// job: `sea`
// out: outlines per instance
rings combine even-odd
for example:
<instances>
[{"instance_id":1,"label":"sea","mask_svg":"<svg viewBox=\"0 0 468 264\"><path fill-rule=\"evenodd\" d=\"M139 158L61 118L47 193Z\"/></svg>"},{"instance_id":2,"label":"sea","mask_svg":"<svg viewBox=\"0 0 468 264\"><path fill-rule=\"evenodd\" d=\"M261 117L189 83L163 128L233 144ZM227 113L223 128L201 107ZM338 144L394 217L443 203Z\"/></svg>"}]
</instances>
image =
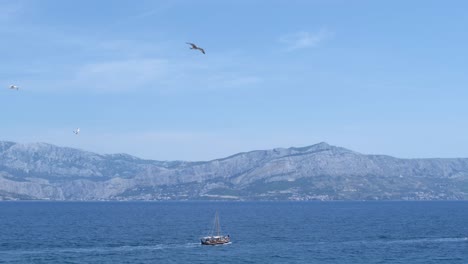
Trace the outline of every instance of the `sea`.
<instances>
[{"instance_id":1,"label":"sea","mask_svg":"<svg viewBox=\"0 0 468 264\"><path fill-rule=\"evenodd\" d=\"M0 263L202 263L308 263L453 263L468 264L468 202L287 202L133 202L16 202L0 202ZM199 239L212 231L215 212L219 212L222 233L230 235L232 242L226 245L214 246L202 246Z\"/></svg>"}]
</instances>

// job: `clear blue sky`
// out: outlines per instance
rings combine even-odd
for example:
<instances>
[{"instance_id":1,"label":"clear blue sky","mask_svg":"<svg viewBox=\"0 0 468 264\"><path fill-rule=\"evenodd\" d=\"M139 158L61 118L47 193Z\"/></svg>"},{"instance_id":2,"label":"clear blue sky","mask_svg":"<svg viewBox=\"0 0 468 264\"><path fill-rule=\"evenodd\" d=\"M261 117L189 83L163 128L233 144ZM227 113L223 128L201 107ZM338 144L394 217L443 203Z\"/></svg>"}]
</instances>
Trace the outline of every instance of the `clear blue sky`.
<instances>
[{"instance_id":1,"label":"clear blue sky","mask_svg":"<svg viewBox=\"0 0 468 264\"><path fill-rule=\"evenodd\" d=\"M468 157L468 21L466 1L350 1L346 0L230 1L124 1L0 0L0 86L0 139L26 143L44 142L102 153L127 153L144 158L163 160L208 160L255 149L311 145L323 141L364 153L385 154L401 157ZM206 50L206 55L189 49L185 42L197 43ZM19 91L7 89L11 83L21 87ZM72 130L81 127L81 135L75 136Z\"/></svg>"}]
</instances>

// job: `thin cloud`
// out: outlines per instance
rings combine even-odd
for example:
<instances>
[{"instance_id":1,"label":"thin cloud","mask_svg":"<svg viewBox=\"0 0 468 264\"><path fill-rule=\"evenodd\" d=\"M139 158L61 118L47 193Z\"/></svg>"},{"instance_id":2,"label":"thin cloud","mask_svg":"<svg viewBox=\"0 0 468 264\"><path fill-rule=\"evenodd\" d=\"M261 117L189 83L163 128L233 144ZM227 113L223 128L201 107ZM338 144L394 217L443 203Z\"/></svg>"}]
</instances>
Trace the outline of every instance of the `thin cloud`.
<instances>
[{"instance_id":1,"label":"thin cloud","mask_svg":"<svg viewBox=\"0 0 468 264\"><path fill-rule=\"evenodd\" d=\"M263 79L257 76L244 75L241 73L223 73L211 77L210 79L211 83L222 86L223 87L232 88L246 86L255 85L261 82L262 82Z\"/></svg>"},{"instance_id":2,"label":"thin cloud","mask_svg":"<svg viewBox=\"0 0 468 264\"><path fill-rule=\"evenodd\" d=\"M332 36L331 32L325 29L322 29L315 33L303 31L293 33L282 36L279 41L286 45L286 51L292 51L300 49L311 48L317 46L321 42L327 39Z\"/></svg>"},{"instance_id":3,"label":"thin cloud","mask_svg":"<svg viewBox=\"0 0 468 264\"><path fill-rule=\"evenodd\" d=\"M167 61L159 59L135 59L133 60L126 60L105 62L89 64L85 65L79 69L74 80L75 86L79 86L84 89L86 88L94 89L98 91L119 91L134 90L146 85L157 82L163 78L167 72Z\"/></svg>"},{"instance_id":4,"label":"thin cloud","mask_svg":"<svg viewBox=\"0 0 468 264\"><path fill-rule=\"evenodd\" d=\"M76 69L73 76L69 82L68 87L87 91L92 90L100 93L141 91L147 89L178 92L190 90L211 90L241 88L255 86L262 82L264 78L242 71L236 71L224 69L213 68L210 63L203 64L195 63L184 60L169 60L152 58L154 59L140 59L122 60L92 63L81 66Z\"/></svg>"},{"instance_id":5,"label":"thin cloud","mask_svg":"<svg viewBox=\"0 0 468 264\"><path fill-rule=\"evenodd\" d=\"M181 93L189 91L209 91L231 89L242 89L256 87L264 81L263 77L246 71L246 69L239 70L222 67L218 64L214 67L211 63L194 63L189 60L172 60L160 58L137 58L129 59L91 62L78 65L64 65L47 68L42 71L34 67L27 70L32 76L21 81L22 85L26 87L42 87L34 92L53 92L104 93L130 93L151 90L166 93Z\"/></svg>"},{"instance_id":6,"label":"thin cloud","mask_svg":"<svg viewBox=\"0 0 468 264\"><path fill-rule=\"evenodd\" d=\"M159 2L155 2L157 6L145 6L145 10L139 13L131 15L127 17L116 22L115 25L130 23L134 21L143 20L149 17L155 16L160 14L166 12L175 6L177 3L173 1L157 1Z\"/></svg>"},{"instance_id":7,"label":"thin cloud","mask_svg":"<svg viewBox=\"0 0 468 264\"><path fill-rule=\"evenodd\" d=\"M116 54L117 52L120 56L131 57L148 57L149 53L151 55L163 53L163 49L161 44L159 43L156 44L152 42L137 41L118 39L114 39L110 40L97 40L89 44L82 44L89 51L103 53L109 55Z\"/></svg>"}]
</instances>

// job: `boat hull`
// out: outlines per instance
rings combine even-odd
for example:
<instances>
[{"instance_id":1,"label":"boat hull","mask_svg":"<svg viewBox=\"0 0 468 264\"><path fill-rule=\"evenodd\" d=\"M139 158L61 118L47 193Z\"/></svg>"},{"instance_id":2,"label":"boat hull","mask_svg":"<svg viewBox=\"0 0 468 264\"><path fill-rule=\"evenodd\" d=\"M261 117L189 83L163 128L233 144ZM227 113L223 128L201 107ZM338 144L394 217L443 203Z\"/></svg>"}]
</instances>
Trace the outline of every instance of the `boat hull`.
<instances>
[{"instance_id":1,"label":"boat hull","mask_svg":"<svg viewBox=\"0 0 468 264\"><path fill-rule=\"evenodd\" d=\"M230 237L228 236L214 236L212 237L205 237L201 239L201 244L204 245L220 245L230 243Z\"/></svg>"}]
</instances>

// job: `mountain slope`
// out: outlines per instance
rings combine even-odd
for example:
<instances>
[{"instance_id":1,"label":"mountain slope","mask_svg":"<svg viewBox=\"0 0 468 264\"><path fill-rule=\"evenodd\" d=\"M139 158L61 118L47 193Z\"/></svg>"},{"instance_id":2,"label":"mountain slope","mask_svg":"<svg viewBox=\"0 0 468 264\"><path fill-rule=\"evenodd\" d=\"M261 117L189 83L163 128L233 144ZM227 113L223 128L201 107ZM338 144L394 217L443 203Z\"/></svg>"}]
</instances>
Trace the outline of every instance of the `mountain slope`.
<instances>
[{"instance_id":1,"label":"mountain slope","mask_svg":"<svg viewBox=\"0 0 468 264\"><path fill-rule=\"evenodd\" d=\"M271 150L260 150L241 153L228 157L205 162L161 161L144 160L125 154L101 155L76 149L60 147L44 143L22 144L11 142L0 142L0 199L100 200L155 200L178 199L293 200L368 200L381 199L404 200L425 200L429 199L446 200L468 200L468 159L401 159L380 155L364 155L353 151L323 143L301 148L279 148Z\"/></svg>"}]
</instances>

